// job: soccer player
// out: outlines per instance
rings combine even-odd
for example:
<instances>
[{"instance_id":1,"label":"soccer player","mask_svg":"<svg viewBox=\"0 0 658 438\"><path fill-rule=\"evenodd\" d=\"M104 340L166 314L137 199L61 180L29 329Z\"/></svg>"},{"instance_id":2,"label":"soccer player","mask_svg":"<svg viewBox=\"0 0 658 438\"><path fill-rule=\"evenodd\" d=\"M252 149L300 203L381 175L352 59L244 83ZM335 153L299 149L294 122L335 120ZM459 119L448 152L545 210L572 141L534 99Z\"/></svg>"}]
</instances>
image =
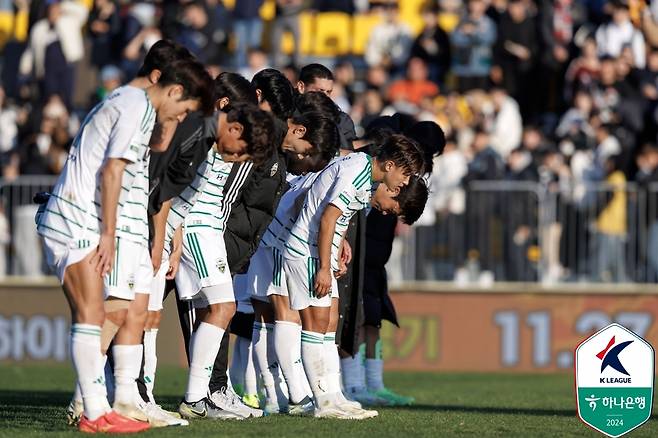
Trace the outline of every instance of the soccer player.
<instances>
[{"instance_id":1,"label":"soccer player","mask_svg":"<svg viewBox=\"0 0 658 438\"><path fill-rule=\"evenodd\" d=\"M365 343L355 357L344 357L341 361L345 389L351 397L367 405L408 405L413 403L413 398L399 395L385 387L383 380L383 364L381 344L379 334L382 320L387 319L397 326L397 320L393 304L388 295L385 266L391 254L397 221L394 217L380 215L376 210L369 214L366 229L365 258L363 299L365 320L362 333ZM421 173L425 179L431 173L434 156L442 152L445 142L445 137L440 127L435 122L423 121L412 124L404 130L404 134L418 142L425 155L425 166ZM375 123L381 127L370 130L373 137L380 137L387 132L392 133L400 128L390 119L382 118ZM422 214L424 204L420 198L410 200ZM405 216L402 221L411 225L419 216Z\"/></svg>"},{"instance_id":2,"label":"soccer player","mask_svg":"<svg viewBox=\"0 0 658 438\"><path fill-rule=\"evenodd\" d=\"M272 152L273 147L268 136L274 128L274 123L270 115L263 111L246 105L236 105L227 113L220 113L217 130L218 136L216 145L208 154L207 159L198 170L196 180L173 201L167 225L183 236L182 255L176 278L177 292L181 300L193 300L198 316L198 324L190 342L190 368L185 396L179 407L179 413L185 418L227 418L227 413L218 411L213 403L206 397L214 361L226 329L235 312L235 297L223 239L225 220L229 213L235 194L225 195L223 190L233 163L249 160L259 166ZM172 220L182 222L183 227L172 225ZM232 418L241 418L235 414Z\"/></svg>"},{"instance_id":3,"label":"soccer player","mask_svg":"<svg viewBox=\"0 0 658 438\"><path fill-rule=\"evenodd\" d=\"M134 269L139 265L137 257L130 264L119 259L121 245L132 248L131 255L139 257L143 245L142 220L146 222L146 211L135 216L126 207L128 201L140 203L136 196L144 184L143 170L148 161L148 144L156 120L165 123L181 118L198 107L206 84L207 73L201 66L187 61L181 61L165 71L156 84L145 90L130 86L119 87L87 115L73 144L66 164L43 211L37 218L37 230L42 237L48 262L58 276L71 307L73 324L71 345L73 360L84 403L84 413L79 424L80 431L136 432L148 428L148 423L137 422L110 409L103 376L104 360L101 351L101 328L105 320L104 291L112 290L128 299L133 297L136 278ZM135 339L134 330L127 328L117 336L119 359L119 384L124 391L133 369L131 363L136 360L141 362L140 339ZM130 265L131 271L119 269ZM147 296L139 299L146 304ZM148 287L139 290L148 293ZM122 409L122 400L116 407ZM130 386L132 392L134 377Z\"/></svg>"},{"instance_id":4,"label":"soccer player","mask_svg":"<svg viewBox=\"0 0 658 438\"><path fill-rule=\"evenodd\" d=\"M395 191L407 184L411 175L420 171L423 165L422 153L414 142L402 136L392 136L373 159L364 153L355 153L333 161L317 178L307 193L300 215L291 230L285 248L283 264L285 270L291 309L300 311L302 326L302 362L315 399L315 416L346 419L356 418L352 414L339 408L343 397L338 379L327 379L327 375L335 372L326 361L325 337L329 324L332 292L336 293L335 275L344 268L338 263L344 232L353 214L369 205L373 183L383 182L389 189Z\"/></svg>"},{"instance_id":5,"label":"soccer player","mask_svg":"<svg viewBox=\"0 0 658 438\"><path fill-rule=\"evenodd\" d=\"M166 280L173 280L177 270L180 255L165 244L166 224L171 205L171 199L179 195L193 181L200 163L205 160L212 143L216 142L217 132L217 115L206 117L200 112L189 115L178 127L170 146L164 153L152 154L150 166L150 178L153 183L149 201L149 210L152 214L153 224L151 253L154 269L157 273L154 279L148 307L149 312L144 333L144 371L143 379L138 380L147 414L163 411L155 402L153 395L157 362L156 343L165 289ZM226 112L234 105L240 103L257 103L256 93L250 83L239 74L224 72L217 76L213 83L215 109ZM180 418L170 421L181 422ZM229 189L234 187L229 183Z\"/></svg>"}]
</instances>

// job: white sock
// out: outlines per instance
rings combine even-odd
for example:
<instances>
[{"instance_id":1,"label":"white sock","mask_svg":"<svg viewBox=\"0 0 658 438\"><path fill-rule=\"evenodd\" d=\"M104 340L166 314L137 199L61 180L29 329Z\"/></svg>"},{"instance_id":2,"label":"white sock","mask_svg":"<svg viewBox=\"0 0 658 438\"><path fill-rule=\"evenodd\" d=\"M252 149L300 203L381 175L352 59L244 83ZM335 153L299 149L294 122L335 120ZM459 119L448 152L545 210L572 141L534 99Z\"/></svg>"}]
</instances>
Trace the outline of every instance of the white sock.
<instances>
[{"instance_id":1,"label":"white sock","mask_svg":"<svg viewBox=\"0 0 658 438\"><path fill-rule=\"evenodd\" d=\"M365 384L361 375L361 358L359 352L353 357L348 357L340 360L341 364L342 377L344 386L348 391L352 391L365 388Z\"/></svg>"},{"instance_id":2,"label":"white sock","mask_svg":"<svg viewBox=\"0 0 658 438\"><path fill-rule=\"evenodd\" d=\"M333 402L333 396L330 392L326 378L325 359L324 334L310 331L302 330L301 339L301 346L302 358L304 369L309 381L315 400L316 406L320 408L327 406Z\"/></svg>"},{"instance_id":3,"label":"white sock","mask_svg":"<svg viewBox=\"0 0 658 438\"><path fill-rule=\"evenodd\" d=\"M105 385L103 373L103 364L100 339L101 327L88 324L73 324L71 328L71 353L81 391L84 407L84 415L91 420L95 420L106 413L107 400L105 396Z\"/></svg>"},{"instance_id":4,"label":"white sock","mask_svg":"<svg viewBox=\"0 0 658 438\"><path fill-rule=\"evenodd\" d=\"M191 340L192 350L188 382L185 396L185 400L189 402L196 402L206 397L213 367L225 330L209 323L201 322L198 328L194 333Z\"/></svg>"},{"instance_id":5,"label":"white sock","mask_svg":"<svg viewBox=\"0 0 658 438\"><path fill-rule=\"evenodd\" d=\"M256 370L253 357L253 345L251 341L245 339L247 342L244 348L243 352L246 361L245 366L244 387L244 391L245 395L258 395L258 382Z\"/></svg>"},{"instance_id":6,"label":"white sock","mask_svg":"<svg viewBox=\"0 0 658 438\"><path fill-rule=\"evenodd\" d=\"M300 352L297 346L299 345L301 336L300 333L301 326L295 323L286 321L276 321L274 327L274 341L276 353L282 373L286 381L290 397L290 401L296 404L302 401L308 395L298 374L300 370L296 363L300 357Z\"/></svg>"},{"instance_id":7,"label":"white sock","mask_svg":"<svg viewBox=\"0 0 658 438\"><path fill-rule=\"evenodd\" d=\"M143 343L144 347L144 381L147 391L148 398L151 402L155 402L153 393L157 364L157 357L156 353L157 347L157 338L158 328L155 329L145 330Z\"/></svg>"},{"instance_id":8,"label":"white sock","mask_svg":"<svg viewBox=\"0 0 658 438\"><path fill-rule=\"evenodd\" d=\"M114 404L134 404L136 386L135 382L139 375L141 367L143 349L143 345L139 344L137 345L114 345L112 350L114 361L115 391L115 395Z\"/></svg>"},{"instance_id":9,"label":"white sock","mask_svg":"<svg viewBox=\"0 0 658 438\"><path fill-rule=\"evenodd\" d=\"M376 391L380 390L384 388L383 379L383 359L366 359L366 375L367 387L369 391Z\"/></svg>"},{"instance_id":10,"label":"white sock","mask_svg":"<svg viewBox=\"0 0 658 438\"><path fill-rule=\"evenodd\" d=\"M238 393L244 392L244 381L246 362L246 351L247 349L243 341L250 342L247 340L237 335L233 349L233 354L229 370L229 374L234 390Z\"/></svg>"},{"instance_id":11,"label":"white sock","mask_svg":"<svg viewBox=\"0 0 658 438\"><path fill-rule=\"evenodd\" d=\"M330 393L334 393L341 392L340 381L340 360L335 342L335 332L327 332L324 337L324 353L326 378Z\"/></svg>"},{"instance_id":12,"label":"white sock","mask_svg":"<svg viewBox=\"0 0 658 438\"><path fill-rule=\"evenodd\" d=\"M254 322L252 339L253 351L253 358L257 373L261 374L266 396L268 403L278 403L275 379L273 371L276 366L275 354L270 352L268 346L270 342L268 338L272 335L273 325L268 323Z\"/></svg>"}]
</instances>

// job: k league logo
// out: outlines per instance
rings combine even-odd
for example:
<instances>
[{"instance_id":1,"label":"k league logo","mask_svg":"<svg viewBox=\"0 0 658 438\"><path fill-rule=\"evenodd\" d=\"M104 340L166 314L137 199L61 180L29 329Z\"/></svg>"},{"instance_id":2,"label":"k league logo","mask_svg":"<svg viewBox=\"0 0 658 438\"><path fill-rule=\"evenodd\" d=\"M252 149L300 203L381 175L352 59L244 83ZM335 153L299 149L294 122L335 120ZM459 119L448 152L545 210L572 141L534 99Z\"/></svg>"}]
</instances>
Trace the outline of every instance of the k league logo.
<instances>
[{"instance_id":1,"label":"k league logo","mask_svg":"<svg viewBox=\"0 0 658 438\"><path fill-rule=\"evenodd\" d=\"M575 376L578 416L585 424L610 437L618 437L640 426L650 418L653 397L654 379L654 351L652 346L639 336L621 325L614 323L604 328L581 343L575 351Z\"/></svg>"}]
</instances>

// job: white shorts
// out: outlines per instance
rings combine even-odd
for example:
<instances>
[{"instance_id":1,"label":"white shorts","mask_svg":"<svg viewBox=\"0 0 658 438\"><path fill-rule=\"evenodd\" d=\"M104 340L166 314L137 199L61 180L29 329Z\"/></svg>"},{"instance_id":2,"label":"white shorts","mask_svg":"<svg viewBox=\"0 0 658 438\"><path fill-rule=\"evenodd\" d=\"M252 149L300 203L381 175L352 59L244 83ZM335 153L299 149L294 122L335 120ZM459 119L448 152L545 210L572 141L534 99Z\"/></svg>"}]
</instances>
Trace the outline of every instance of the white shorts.
<instances>
[{"instance_id":1,"label":"white shorts","mask_svg":"<svg viewBox=\"0 0 658 438\"><path fill-rule=\"evenodd\" d=\"M331 293L321 298L315 297L314 288L315 275L319 264L319 259L311 257L304 257L295 259L284 259L283 265L285 270L289 295L290 306L292 310L302 310L311 307L331 307L331 298L338 298L338 288L336 279L332 276L332 280Z\"/></svg>"},{"instance_id":2,"label":"white shorts","mask_svg":"<svg viewBox=\"0 0 658 438\"><path fill-rule=\"evenodd\" d=\"M83 259L90 253L96 249L98 244L98 239L90 241L88 246L81 247L75 242L75 248L72 244L68 244L42 236L42 245L48 266L52 269L59 280L60 284L63 284L65 271L67 267L79 262Z\"/></svg>"},{"instance_id":3,"label":"white shorts","mask_svg":"<svg viewBox=\"0 0 658 438\"><path fill-rule=\"evenodd\" d=\"M148 305L148 311L159 311L163 309L164 292L166 283L166 275L169 269L169 256L165 253L162 260L160 268L154 277L151 286L151 292Z\"/></svg>"},{"instance_id":4,"label":"white shorts","mask_svg":"<svg viewBox=\"0 0 658 438\"><path fill-rule=\"evenodd\" d=\"M183 251L178 271L175 279L179 298L183 300L199 299L203 296L209 305L224 302L235 302L232 279L228 263L224 241L222 233L185 233L183 240ZM200 306L205 307L202 300Z\"/></svg>"},{"instance_id":5,"label":"white shorts","mask_svg":"<svg viewBox=\"0 0 658 438\"><path fill-rule=\"evenodd\" d=\"M235 293L235 297L237 301L237 312L248 314L254 313L253 307L251 303L251 296L247 290L247 274L239 274L234 276L233 281L233 286Z\"/></svg>"},{"instance_id":6,"label":"white shorts","mask_svg":"<svg viewBox=\"0 0 658 438\"><path fill-rule=\"evenodd\" d=\"M104 288L105 298L112 297L127 300L134 300L135 293L150 294L154 277L153 268L149 251L148 246L118 237L115 246L115 258L112 271L104 277Z\"/></svg>"},{"instance_id":7,"label":"white shorts","mask_svg":"<svg viewBox=\"0 0 658 438\"><path fill-rule=\"evenodd\" d=\"M267 296L274 295L288 296L288 289L286 279L285 271L283 267L283 257L281 253L278 249L264 246L260 246L253 256L252 256L247 274L247 286L252 298L256 299L260 301L269 302Z\"/></svg>"}]
</instances>

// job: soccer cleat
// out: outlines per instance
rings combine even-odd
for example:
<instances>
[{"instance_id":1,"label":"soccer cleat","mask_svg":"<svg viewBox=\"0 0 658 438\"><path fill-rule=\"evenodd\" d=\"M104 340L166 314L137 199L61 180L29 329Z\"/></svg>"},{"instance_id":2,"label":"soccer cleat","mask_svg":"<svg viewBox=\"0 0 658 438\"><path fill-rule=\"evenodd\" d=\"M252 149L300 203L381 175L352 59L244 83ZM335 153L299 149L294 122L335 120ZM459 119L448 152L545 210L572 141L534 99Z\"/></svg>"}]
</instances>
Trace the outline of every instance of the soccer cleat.
<instances>
[{"instance_id":1,"label":"soccer cleat","mask_svg":"<svg viewBox=\"0 0 658 438\"><path fill-rule=\"evenodd\" d=\"M134 403L114 403L113 410L125 417L144 422L148 422L148 418L144 412Z\"/></svg>"},{"instance_id":2,"label":"soccer cleat","mask_svg":"<svg viewBox=\"0 0 658 438\"><path fill-rule=\"evenodd\" d=\"M235 414L224 410L214 405L214 403L207 398L205 398L195 402L188 402L184 400L180 403L178 410L182 418L191 419L205 418L222 420L233 419L242 420L244 417Z\"/></svg>"},{"instance_id":3,"label":"soccer cleat","mask_svg":"<svg viewBox=\"0 0 658 438\"><path fill-rule=\"evenodd\" d=\"M364 419L373 418L378 416L378 411L365 409L358 407L354 404L349 402L338 402L337 404L338 408L351 414L359 419Z\"/></svg>"},{"instance_id":4,"label":"soccer cleat","mask_svg":"<svg viewBox=\"0 0 658 438\"><path fill-rule=\"evenodd\" d=\"M413 404L415 400L413 397L408 397L399 395L390 390L386 388L383 388L373 393L380 398L388 401L391 406L408 406Z\"/></svg>"},{"instance_id":5,"label":"soccer cleat","mask_svg":"<svg viewBox=\"0 0 658 438\"><path fill-rule=\"evenodd\" d=\"M349 388L346 392L346 396L355 401L359 402L363 406L391 406L388 400L379 397L373 393L369 392L366 388Z\"/></svg>"},{"instance_id":6,"label":"soccer cleat","mask_svg":"<svg viewBox=\"0 0 658 438\"><path fill-rule=\"evenodd\" d=\"M288 406L288 415L301 416L312 415L314 411L314 405L312 400L308 396L298 403L294 403L290 402Z\"/></svg>"},{"instance_id":7,"label":"soccer cleat","mask_svg":"<svg viewBox=\"0 0 658 438\"><path fill-rule=\"evenodd\" d=\"M258 395L254 394L250 394L248 395L244 395L242 398L243 403L248 406L255 409L259 409L260 403L260 401Z\"/></svg>"},{"instance_id":8,"label":"soccer cleat","mask_svg":"<svg viewBox=\"0 0 658 438\"><path fill-rule=\"evenodd\" d=\"M161 406L151 402L149 402L139 406L147 417L152 427L182 426L189 426L189 421L173 415L169 412L161 408Z\"/></svg>"},{"instance_id":9,"label":"soccer cleat","mask_svg":"<svg viewBox=\"0 0 658 438\"><path fill-rule=\"evenodd\" d=\"M77 426L80 421L84 411L84 406L82 402L74 400L71 400L70 404L67 406L66 410L67 424L70 426Z\"/></svg>"},{"instance_id":10,"label":"soccer cleat","mask_svg":"<svg viewBox=\"0 0 658 438\"><path fill-rule=\"evenodd\" d=\"M240 416L243 418L254 418L263 416L263 410L253 408L245 404L239 396L229 387L228 387L223 390L216 391L210 395L210 399L214 405L223 410Z\"/></svg>"},{"instance_id":11,"label":"soccer cleat","mask_svg":"<svg viewBox=\"0 0 658 438\"><path fill-rule=\"evenodd\" d=\"M149 429L149 423L138 421L123 416L113 411L111 411L93 421L86 418L83 414L78 427L80 432L91 433L137 433Z\"/></svg>"},{"instance_id":12,"label":"soccer cleat","mask_svg":"<svg viewBox=\"0 0 658 438\"><path fill-rule=\"evenodd\" d=\"M277 402L267 402L263 410L265 415L269 415L284 414L288 413L288 406L286 405L281 405Z\"/></svg>"},{"instance_id":13,"label":"soccer cleat","mask_svg":"<svg viewBox=\"0 0 658 438\"><path fill-rule=\"evenodd\" d=\"M327 418L336 419L353 420L357 420L361 419L360 416L344 410L338 406L334 404L330 404L321 408L315 408L313 416L316 418Z\"/></svg>"}]
</instances>

